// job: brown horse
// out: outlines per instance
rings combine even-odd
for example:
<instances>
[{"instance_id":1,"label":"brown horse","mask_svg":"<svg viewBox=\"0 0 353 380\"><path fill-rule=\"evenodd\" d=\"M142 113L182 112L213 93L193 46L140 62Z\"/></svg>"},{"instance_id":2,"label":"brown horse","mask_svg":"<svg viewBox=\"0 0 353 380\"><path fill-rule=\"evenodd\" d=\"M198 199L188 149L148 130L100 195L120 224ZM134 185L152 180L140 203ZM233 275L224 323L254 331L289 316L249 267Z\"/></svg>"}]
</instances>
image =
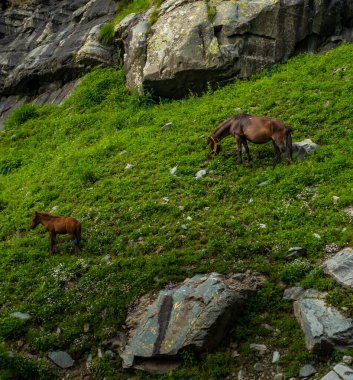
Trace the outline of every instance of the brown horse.
<instances>
[{"instance_id":1,"label":"brown horse","mask_svg":"<svg viewBox=\"0 0 353 380\"><path fill-rule=\"evenodd\" d=\"M234 116L220 124L206 142L210 145L211 153L215 157L221 150L220 141L231 134L237 141L238 162L242 164L242 147L244 146L248 162L252 159L248 147L247 140L257 144L262 144L272 140L275 152L274 166L278 163L281 153L285 154L286 161L289 165L292 159L292 139L291 137L292 129L281 121L277 119L257 116L253 116L246 114L242 114Z\"/></svg>"},{"instance_id":2,"label":"brown horse","mask_svg":"<svg viewBox=\"0 0 353 380\"><path fill-rule=\"evenodd\" d=\"M79 244L81 239L81 223L77 219L70 217L61 217L52 215L48 213L35 212L35 213L32 217L31 229L34 229L38 224L42 224L46 229L50 236L50 252L52 256L55 250L56 234L69 234L73 241L72 241L75 247L74 254L77 255L77 253L80 248Z\"/></svg>"}]
</instances>

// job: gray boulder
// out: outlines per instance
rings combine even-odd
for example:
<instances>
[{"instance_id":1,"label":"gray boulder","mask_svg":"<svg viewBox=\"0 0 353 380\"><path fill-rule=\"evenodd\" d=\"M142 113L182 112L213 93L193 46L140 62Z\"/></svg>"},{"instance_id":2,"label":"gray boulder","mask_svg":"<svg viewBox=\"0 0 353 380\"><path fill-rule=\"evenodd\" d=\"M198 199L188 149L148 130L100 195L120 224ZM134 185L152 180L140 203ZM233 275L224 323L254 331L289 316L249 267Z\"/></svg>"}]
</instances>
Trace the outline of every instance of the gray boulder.
<instances>
[{"instance_id":1,"label":"gray boulder","mask_svg":"<svg viewBox=\"0 0 353 380\"><path fill-rule=\"evenodd\" d=\"M353 380L353 369L344 363L340 363L336 365L335 365L332 371L331 371L323 377L322 376L321 380Z\"/></svg>"},{"instance_id":2,"label":"gray boulder","mask_svg":"<svg viewBox=\"0 0 353 380\"><path fill-rule=\"evenodd\" d=\"M147 295L140 300L129 315L126 322L129 330L128 340L121 355L124 367L132 367L155 373L162 373L178 365L178 355L180 351L190 347L201 352L215 349L228 332L230 323L234 324L237 317L241 312L248 297L253 294L260 287L264 280L262 276L248 272L246 273L225 277L216 273L205 275L197 275L184 281L181 285L163 290L156 296Z\"/></svg>"},{"instance_id":3,"label":"gray boulder","mask_svg":"<svg viewBox=\"0 0 353 380\"><path fill-rule=\"evenodd\" d=\"M286 59L297 52L314 51L327 42L330 36L340 34L339 42L344 38L352 39L350 19L353 15L353 7L350 1L342 0L333 1L329 0L245 0L241 2L211 0L207 2L199 0L166 0L158 9L158 20L150 27L151 10L125 18L116 28L117 43L124 54L124 66L128 88L151 87L158 96L179 98L191 92L203 92L209 83L222 83L233 77L246 77ZM214 17L209 16L214 12Z\"/></svg>"},{"instance_id":4,"label":"gray boulder","mask_svg":"<svg viewBox=\"0 0 353 380\"><path fill-rule=\"evenodd\" d=\"M74 362L74 361L68 353L61 351L58 351L54 352L50 352L48 355L49 358L58 366L63 369L68 368L73 366Z\"/></svg>"},{"instance_id":5,"label":"gray boulder","mask_svg":"<svg viewBox=\"0 0 353 380\"><path fill-rule=\"evenodd\" d=\"M305 342L309 351L320 355L328 354L335 348L340 349L353 347L353 320L345 317L336 309L327 305L323 299L311 298L302 298L294 302L294 313L301 326L305 334Z\"/></svg>"},{"instance_id":6,"label":"gray boulder","mask_svg":"<svg viewBox=\"0 0 353 380\"><path fill-rule=\"evenodd\" d=\"M293 154L298 156L300 159L304 159L308 156L315 152L319 147L320 146L314 143L309 139L305 139L304 141L298 142L293 143Z\"/></svg>"},{"instance_id":7,"label":"gray boulder","mask_svg":"<svg viewBox=\"0 0 353 380\"><path fill-rule=\"evenodd\" d=\"M323 263L324 272L331 276L337 281L341 284L349 288L353 288L353 248L345 248L337 253L337 254Z\"/></svg>"}]
</instances>

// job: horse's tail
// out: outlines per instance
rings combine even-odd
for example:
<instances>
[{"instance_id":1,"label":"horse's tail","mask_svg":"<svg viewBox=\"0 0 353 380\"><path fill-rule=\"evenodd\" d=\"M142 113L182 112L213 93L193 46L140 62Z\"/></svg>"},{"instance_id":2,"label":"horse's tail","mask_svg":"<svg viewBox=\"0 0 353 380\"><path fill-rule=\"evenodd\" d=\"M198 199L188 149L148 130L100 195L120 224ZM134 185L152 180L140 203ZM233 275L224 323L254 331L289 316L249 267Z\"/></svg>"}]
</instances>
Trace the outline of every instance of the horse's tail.
<instances>
[{"instance_id":1,"label":"horse's tail","mask_svg":"<svg viewBox=\"0 0 353 380\"><path fill-rule=\"evenodd\" d=\"M291 127L287 125L285 125L286 131L285 133L286 137L286 149L288 156L292 159L293 148L292 147L292 137L291 135L293 131Z\"/></svg>"}]
</instances>

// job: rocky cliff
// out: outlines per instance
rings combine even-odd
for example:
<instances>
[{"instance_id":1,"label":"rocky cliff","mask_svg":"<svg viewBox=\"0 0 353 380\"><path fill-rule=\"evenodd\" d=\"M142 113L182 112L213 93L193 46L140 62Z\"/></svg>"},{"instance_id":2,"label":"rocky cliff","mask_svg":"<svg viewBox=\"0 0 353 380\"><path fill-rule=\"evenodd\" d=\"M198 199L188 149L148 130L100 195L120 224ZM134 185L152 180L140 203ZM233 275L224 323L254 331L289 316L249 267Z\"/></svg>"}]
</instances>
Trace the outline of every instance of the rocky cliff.
<instances>
[{"instance_id":1,"label":"rocky cliff","mask_svg":"<svg viewBox=\"0 0 353 380\"><path fill-rule=\"evenodd\" d=\"M304 51L313 52L330 43L345 40L353 40L353 2L348 0L254 0L232 1L212 0L208 1L182 0L167 0L156 10L150 10L144 13L129 16L117 26L117 41L123 51L128 88L145 87L151 88L157 95L165 97L180 97L192 91L199 92L207 89L207 83L221 83L235 77L247 77L278 62L282 62L292 55ZM158 11L158 19L154 21Z\"/></svg>"},{"instance_id":2,"label":"rocky cliff","mask_svg":"<svg viewBox=\"0 0 353 380\"><path fill-rule=\"evenodd\" d=\"M111 0L67 0L55 1L33 0L13 0L3 2L0 17L0 121L19 100L13 95L30 96L20 101L28 100L42 93L39 102L48 100L54 102L60 102L74 85L68 85L62 90L63 85L74 80L97 65L110 65L114 64L113 55L113 49L100 44L97 37L100 25L113 19L115 3Z\"/></svg>"}]
</instances>

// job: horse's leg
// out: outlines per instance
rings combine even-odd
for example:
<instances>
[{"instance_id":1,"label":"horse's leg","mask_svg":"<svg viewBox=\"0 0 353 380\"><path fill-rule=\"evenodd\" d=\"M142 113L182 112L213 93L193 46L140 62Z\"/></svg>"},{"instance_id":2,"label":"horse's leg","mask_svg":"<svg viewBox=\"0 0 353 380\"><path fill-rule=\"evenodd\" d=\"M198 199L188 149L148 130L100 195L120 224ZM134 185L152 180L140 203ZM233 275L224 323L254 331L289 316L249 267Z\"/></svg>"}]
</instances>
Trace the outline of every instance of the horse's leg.
<instances>
[{"instance_id":1,"label":"horse's leg","mask_svg":"<svg viewBox=\"0 0 353 380\"><path fill-rule=\"evenodd\" d=\"M249 162L253 159L252 158L250 154L246 138L243 138L242 141L243 146L244 146L247 157L247 161Z\"/></svg>"},{"instance_id":2,"label":"horse's leg","mask_svg":"<svg viewBox=\"0 0 353 380\"><path fill-rule=\"evenodd\" d=\"M275 141L273 139L273 144L275 152L275 156L273 164L273 169L276 166L279 161L281 152L279 147L277 145Z\"/></svg>"},{"instance_id":3,"label":"horse's leg","mask_svg":"<svg viewBox=\"0 0 353 380\"><path fill-rule=\"evenodd\" d=\"M242 162L242 139L240 137L236 137L237 141L237 147L238 159L238 163L241 164Z\"/></svg>"},{"instance_id":4,"label":"horse's leg","mask_svg":"<svg viewBox=\"0 0 353 380\"><path fill-rule=\"evenodd\" d=\"M55 252L55 246L56 236L55 232L50 232L50 253L52 256Z\"/></svg>"}]
</instances>

